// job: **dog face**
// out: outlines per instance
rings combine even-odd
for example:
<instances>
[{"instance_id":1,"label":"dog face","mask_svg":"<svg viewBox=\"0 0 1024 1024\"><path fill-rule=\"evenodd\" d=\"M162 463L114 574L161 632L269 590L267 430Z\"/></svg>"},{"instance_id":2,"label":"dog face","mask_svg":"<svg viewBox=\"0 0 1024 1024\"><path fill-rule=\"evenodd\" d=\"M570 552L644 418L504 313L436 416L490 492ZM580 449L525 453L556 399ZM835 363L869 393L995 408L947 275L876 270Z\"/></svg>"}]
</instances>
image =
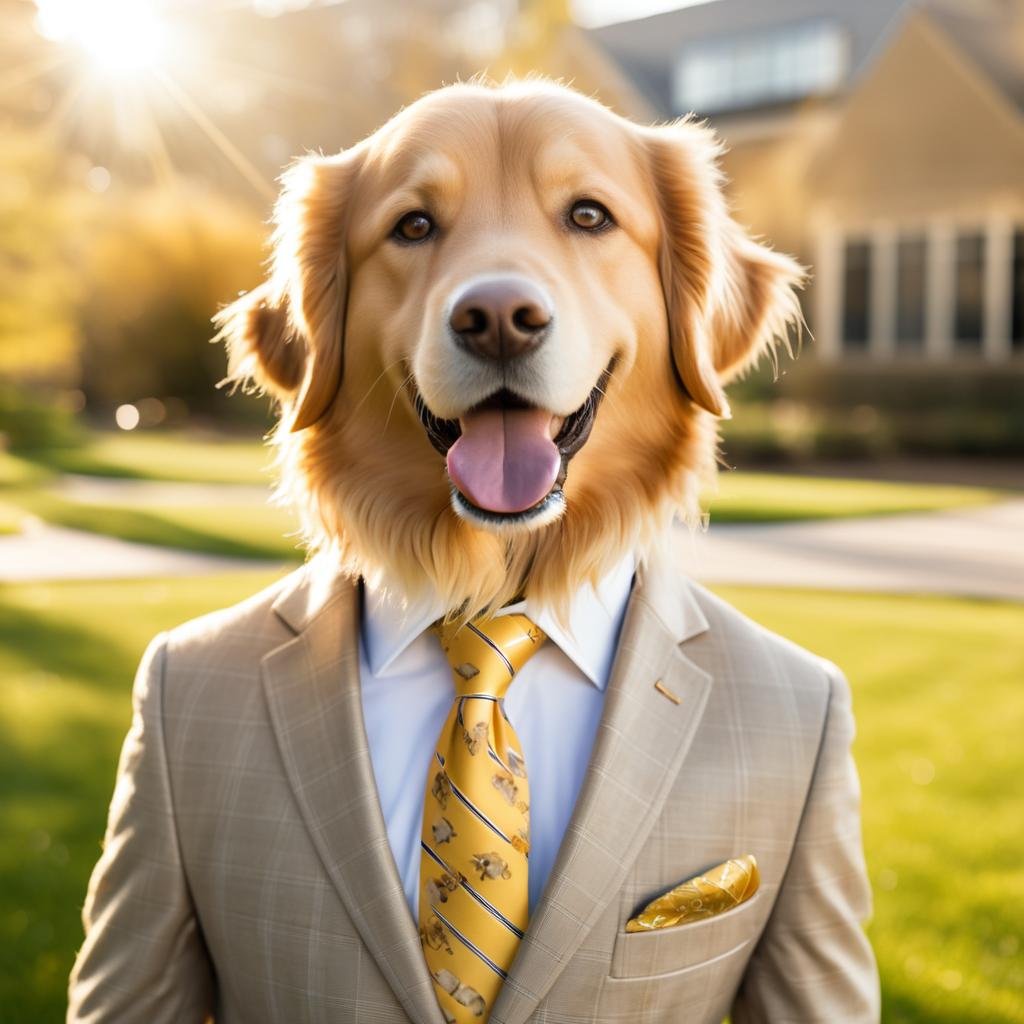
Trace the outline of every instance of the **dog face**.
<instances>
[{"instance_id":1,"label":"dog face","mask_svg":"<svg viewBox=\"0 0 1024 1024\"><path fill-rule=\"evenodd\" d=\"M369 343L408 372L410 395L426 436L444 457L456 514L485 529L534 530L562 514L569 461L581 454L613 369L626 376L636 357L638 338L655 326L648 322L661 301L653 253L657 222L650 205L636 199L644 185L634 163L615 158L630 142L613 118L584 118L575 95L496 103L494 92L438 94L399 131L398 159L386 190L394 198L366 234L367 243L383 234L389 240L367 256L367 274L390 288L382 301L394 311ZM354 300L352 323L374 316L363 293Z\"/></svg>"},{"instance_id":2,"label":"dog face","mask_svg":"<svg viewBox=\"0 0 1024 1024\"><path fill-rule=\"evenodd\" d=\"M353 573L386 575L408 593L427 582L468 612L507 599L521 586L557 601L636 546L644 547L692 497L692 474L710 461L713 417L728 414L722 384L756 357L797 315L792 289L802 274L794 263L749 240L724 209L712 135L692 123L643 129L564 87L534 82L492 88L478 85L444 88L408 108L364 142L333 158L308 157L289 172L278 208L272 278L221 315L235 378L251 378L281 399L282 487L304 507L314 543L335 545Z\"/></svg>"}]
</instances>

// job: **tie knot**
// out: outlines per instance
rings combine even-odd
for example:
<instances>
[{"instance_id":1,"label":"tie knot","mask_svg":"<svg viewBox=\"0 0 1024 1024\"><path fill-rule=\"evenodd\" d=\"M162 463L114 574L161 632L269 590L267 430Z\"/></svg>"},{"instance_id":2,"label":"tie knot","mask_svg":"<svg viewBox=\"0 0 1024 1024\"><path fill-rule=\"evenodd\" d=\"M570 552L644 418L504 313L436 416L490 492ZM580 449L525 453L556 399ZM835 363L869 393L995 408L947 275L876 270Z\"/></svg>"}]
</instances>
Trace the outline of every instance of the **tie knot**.
<instances>
[{"instance_id":1,"label":"tie knot","mask_svg":"<svg viewBox=\"0 0 1024 1024\"><path fill-rule=\"evenodd\" d=\"M527 617L516 613L462 624L438 623L435 627L452 670L458 696L480 693L502 698L516 673L542 645L547 635Z\"/></svg>"}]
</instances>

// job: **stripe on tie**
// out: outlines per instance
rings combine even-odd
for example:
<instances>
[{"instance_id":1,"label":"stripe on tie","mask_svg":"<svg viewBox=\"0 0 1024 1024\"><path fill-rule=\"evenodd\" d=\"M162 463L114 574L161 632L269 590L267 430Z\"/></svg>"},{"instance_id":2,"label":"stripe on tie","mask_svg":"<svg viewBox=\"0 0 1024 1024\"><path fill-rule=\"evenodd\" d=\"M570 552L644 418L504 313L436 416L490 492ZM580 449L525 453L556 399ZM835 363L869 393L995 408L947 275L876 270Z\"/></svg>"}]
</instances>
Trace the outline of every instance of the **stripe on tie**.
<instances>
[{"instance_id":1,"label":"stripe on tie","mask_svg":"<svg viewBox=\"0 0 1024 1024\"><path fill-rule=\"evenodd\" d=\"M472 887L463 876L460 884L461 888L494 917L520 939L524 938L524 932ZM454 879L460 877L459 873L451 868L437 853L421 840L421 849L443 870Z\"/></svg>"},{"instance_id":2,"label":"stripe on tie","mask_svg":"<svg viewBox=\"0 0 1024 1024\"><path fill-rule=\"evenodd\" d=\"M446 772L447 780L452 792L463 805L469 811L479 820L488 827L497 835L507 843L511 845L511 839L493 822L468 799L455 784ZM443 769L445 763L443 757L436 751L435 756Z\"/></svg>"},{"instance_id":3,"label":"stripe on tie","mask_svg":"<svg viewBox=\"0 0 1024 1024\"><path fill-rule=\"evenodd\" d=\"M434 907L433 912L438 918L451 932L454 936L483 962L504 980L507 979L507 973L456 928Z\"/></svg>"},{"instance_id":4,"label":"stripe on tie","mask_svg":"<svg viewBox=\"0 0 1024 1024\"><path fill-rule=\"evenodd\" d=\"M510 680L515 674L515 670L511 663L499 646L489 637L471 622L465 624L466 626L481 639L485 642L490 649L499 657L504 664L509 674Z\"/></svg>"}]
</instances>

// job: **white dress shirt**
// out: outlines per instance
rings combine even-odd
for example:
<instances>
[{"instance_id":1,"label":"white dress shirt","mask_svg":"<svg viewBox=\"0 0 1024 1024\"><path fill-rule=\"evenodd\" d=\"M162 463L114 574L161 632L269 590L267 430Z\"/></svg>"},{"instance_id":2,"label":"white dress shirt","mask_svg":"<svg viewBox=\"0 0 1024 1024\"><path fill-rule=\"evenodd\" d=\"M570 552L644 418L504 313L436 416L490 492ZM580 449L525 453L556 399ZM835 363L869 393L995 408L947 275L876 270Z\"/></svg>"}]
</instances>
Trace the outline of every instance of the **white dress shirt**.
<instances>
[{"instance_id":1,"label":"white dress shirt","mask_svg":"<svg viewBox=\"0 0 1024 1024\"><path fill-rule=\"evenodd\" d=\"M506 608L502 612L522 611L548 634L549 640L516 675L505 698L505 710L521 742L530 788L529 908L533 910L542 893L570 819L590 757L634 572L634 558L628 557L594 589L588 585L575 596L570 606L569 631L563 630L548 611L527 601ZM360 654L360 673L363 713L373 768L389 841L414 920L418 918L421 825L428 773L440 732L454 701L455 690L449 666L436 635L427 628L446 610L428 599L410 607L383 592L367 587L364 591Z\"/></svg>"}]
</instances>

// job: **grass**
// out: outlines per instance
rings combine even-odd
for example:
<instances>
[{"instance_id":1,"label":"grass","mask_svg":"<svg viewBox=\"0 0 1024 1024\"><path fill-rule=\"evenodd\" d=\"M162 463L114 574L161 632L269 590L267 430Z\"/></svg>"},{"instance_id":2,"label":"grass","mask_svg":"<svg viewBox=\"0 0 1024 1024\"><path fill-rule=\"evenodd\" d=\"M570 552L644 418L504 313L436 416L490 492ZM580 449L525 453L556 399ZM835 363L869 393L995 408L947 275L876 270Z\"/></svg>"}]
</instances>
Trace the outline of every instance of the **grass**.
<instances>
[{"instance_id":1,"label":"grass","mask_svg":"<svg viewBox=\"0 0 1024 1024\"><path fill-rule=\"evenodd\" d=\"M0 500L0 535L20 533L25 517L25 512L19 507Z\"/></svg>"},{"instance_id":2,"label":"grass","mask_svg":"<svg viewBox=\"0 0 1024 1024\"><path fill-rule=\"evenodd\" d=\"M272 580L266 572L200 580L148 581L0 587L0 795L0 1023L39 1024L62 1021L67 973L81 938L80 909L91 864L96 860L114 776L117 752L130 719L129 687L140 653L154 633L198 614L236 601Z\"/></svg>"},{"instance_id":3,"label":"grass","mask_svg":"<svg viewBox=\"0 0 1024 1024\"><path fill-rule=\"evenodd\" d=\"M1018 781L1024 772L1024 643L1024 606L1005 603L936 598L831 594L720 587L720 593L757 620L838 663L851 681L859 729L855 749L862 780L866 851L875 892L875 915L869 931L881 966L886 1021L901 1024L1005 1024L1024 1021L1024 916L1024 839Z\"/></svg>"},{"instance_id":4,"label":"grass","mask_svg":"<svg viewBox=\"0 0 1024 1024\"><path fill-rule=\"evenodd\" d=\"M0 489L37 483L49 475L45 469L33 462L0 449Z\"/></svg>"},{"instance_id":5,"label":"grass","mask_svg":"<svg viewBox=\"0 0 1024 1024\"><path fill-rule=\"evenodd\" d=\"M1021 1024L1024 926L1018 909L1024 902L1024 851L1016 784L1024 772L1024 647L1024 608L1000 602L724 588L722 594L760 621L841 664L852 682L859 727L856 751L863 781L865 836L877 907L870 932L882 966L886 1022L912 1024ZM264 572L214 578L0 587L0 905L0 1023L61 1021L67 973L81 938L79 912L89 872L97 855L119 747L130 716L129 687L137 661L151 635L182 620L249 595L272 579Z\"/></svg>"},{"instance_id":6,"label":"grass","mask_svg":"<svg viewBox=\"0 0 1024 1024\"><path fill-rule=\"evenodd\" d=\"M16 529L21 509L53 524L159 546L245 558L268 559L294 559L300 557L294 535L298 522L292 513L263 502L229 503L225 500L203 507L152 506L80 503L42 488L10 488L0 495L0 529ZM732 473L723 475L722 492L711 506L711 522L764 522L943 510L991 502L1001 496L999 491L977 488Z\"/></svg>"},{"instance_id":7,"label":"grass","mask_svg":"<svg viewBox=\"0 0 1024 1024\"><path fill-rule=\"evenodd\" d=\"M59 472L108 477L210 483L260 484L269 481L267 469L273 456L255 435L251 440L213 434L162 432L158 433L94 433L84 446L76 448L52 449L30 453L26 456L40 465Z\"/></svg>"},{"instance_id":8,"label":"grass","mask_svg":"<svg viewBox=\"0 0 1024 1024\"><path fill-rule=\"evenodd\" d=\"M202 553L253 559L296 560L302 558L294 532L299 524L291 512L263 502L226 503L198 506L142 506L127 504L112 505L74 502L50 491L34 489L9 491L5 498L11 504L51 524L119 538L124 540ZM4 507L0 503L0 523Z\"/></svg>"},{"instance_id":9,"label":"grass","mask_svg":"<svg viewBox=\"0 0 1024 1024\"><path fill-rule=\"evenodd\" d=\"M26 514L24 509L17 504L6 499L5 492L13 488L25 488L35 485L48 475L46 471L34 463L0 450L0 535L19 533Z\"/></svg>"},{"instance_id":10,"label":"grass","mask_svg":"<svg viewBox=\"0 0 1024 1024\"><path fill-rule=\"evenodd\" d=\"M52 524L151 545L241 558L293 560L301 557L295 535L298 523L293 513L264 502L230 502L230 496L206 506L142 505L127 501L114 504L82 503L41 487L0 487L0 534L17 532L26 513ZM977 488L910 485L844 480L827 480L755 474L731 474L723 483L723 493L711 507L711 522L772 522L958 508L996 500L1000 493Z\"/></svg>"},{"instance_id":11,"label":"grass","mask_svg":"<svg viewBox=\"0 0 1024 1024\"><path fill-rule=\"evenodd\" d=\"M182 432L122 433L94 433L84 447L28 453L22 460L0 453L0 487L31 482L25 472L34 473L35 481L47 471L110 477L206 483L267 484L271 454L259 438L246 439ZM944 510L993 502L1004 496L1000 491L989 488L810 477L790 474L772 474L729 471L721 473L718 492L707 497L714 521L780 521Z\"/></svg>"},{"instance_id":12,"label":"grass","mask_svg":"<svg viewBox=\"0 0 1024 1024\"><path fill-rule=\"evenodd\" d=\"M712 522L771 522L939 511L991 503L1006 496L998 490L980 487L907 483L729 471L720 473L718 493L707 498Z\"/></svg>"}]
</instances>

